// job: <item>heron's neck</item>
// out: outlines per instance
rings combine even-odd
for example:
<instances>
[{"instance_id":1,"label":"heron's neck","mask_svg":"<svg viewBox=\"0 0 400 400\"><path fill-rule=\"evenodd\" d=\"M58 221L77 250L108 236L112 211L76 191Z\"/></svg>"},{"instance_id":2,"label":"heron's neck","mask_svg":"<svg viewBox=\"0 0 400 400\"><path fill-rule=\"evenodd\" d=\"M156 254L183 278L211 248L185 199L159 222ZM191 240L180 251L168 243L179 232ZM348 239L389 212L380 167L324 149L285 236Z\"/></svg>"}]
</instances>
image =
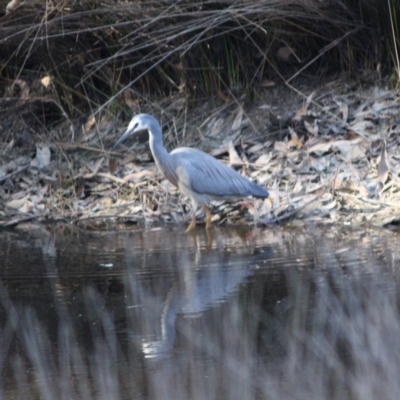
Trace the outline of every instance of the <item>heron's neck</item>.
<instances>
[{"instance_id":1,"label":"heron's neck","mask_svg":"<svg viewBox=\"0 0 400 400\"><path fill-rule=\"evenodd\" d=\"M162 139L155 138L153 134L150 132L149 142L151 151L158 167L159 167L164 174L167 169L168 172L168 166L170 159L170 155L163 145Z\"/></svg>"}]
</instances>

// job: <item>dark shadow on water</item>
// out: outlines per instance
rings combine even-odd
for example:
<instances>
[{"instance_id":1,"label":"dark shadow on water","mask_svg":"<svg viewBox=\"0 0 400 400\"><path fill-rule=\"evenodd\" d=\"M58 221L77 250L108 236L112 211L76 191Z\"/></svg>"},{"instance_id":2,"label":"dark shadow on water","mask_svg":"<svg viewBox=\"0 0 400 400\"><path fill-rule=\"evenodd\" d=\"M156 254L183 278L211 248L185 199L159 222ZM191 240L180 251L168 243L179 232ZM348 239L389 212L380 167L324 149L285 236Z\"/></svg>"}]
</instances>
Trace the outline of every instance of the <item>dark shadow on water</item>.
<instances>
[{"instance_id":1,"label":"dark shadow on water","mask_svg":"<svg viewBox=\"0 0 400 400\"><path fill-rule=\"evenodd\" d=\"M0 328L0 398L15 399L354 399L397 399L400 388L399 235L383 231L302 231L214 228L209 233L200 228L188 236L181 230L89 233L63 226L51 231L39 226L29 231L0 231Z\"/></svg>"}]
</instances>

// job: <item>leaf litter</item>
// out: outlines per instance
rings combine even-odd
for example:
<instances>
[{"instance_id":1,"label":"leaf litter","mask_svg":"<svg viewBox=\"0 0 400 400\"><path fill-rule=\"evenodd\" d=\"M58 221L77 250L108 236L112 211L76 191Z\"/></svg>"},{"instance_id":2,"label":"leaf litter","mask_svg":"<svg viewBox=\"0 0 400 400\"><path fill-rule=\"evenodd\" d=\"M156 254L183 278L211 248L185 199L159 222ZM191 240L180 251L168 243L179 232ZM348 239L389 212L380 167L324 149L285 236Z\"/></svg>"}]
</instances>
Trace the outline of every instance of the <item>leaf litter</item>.
<instances>
[{"instance_id":1,"label":"leaf litter","mask_svg":"<svg viewBox=\"0 0 400 400\"><path fill-rule=\"evenodd\" d=\"M213 205L213 224L258 224L265 225L283 223L299 226L310 223L384 226L400 222L399 111L399 96L397 91L374 87L346 92L346 87L330 91L331 83L307 95L288 96L285 88L274 86L265 89L265 99L247 105L232 99L220 99L220 108L203 107L204 117L200 120L197 111L188 112L183 123L178 111L164 121L164 141L170 149L180 146L198 147L230 165L241 173L269 190L271 196L266 200L247 199L235 204L219 202ZM183 224L189 219L190 201L168 182L155 167L145 138L141 144L135 143L130 150L109 151L125 128L119 121L91 116L78 128L66 125L50 136L52 140L38 140L30 158L13 144L3 142L0 170L0 226L4 227L35 219L41 221L71 221L86 227L104 226L104 220L138 224ZM203 211L199 210L197 216L203 218ZM148 109L140 111L154 113Z\"/></svg>"}]
</instances>

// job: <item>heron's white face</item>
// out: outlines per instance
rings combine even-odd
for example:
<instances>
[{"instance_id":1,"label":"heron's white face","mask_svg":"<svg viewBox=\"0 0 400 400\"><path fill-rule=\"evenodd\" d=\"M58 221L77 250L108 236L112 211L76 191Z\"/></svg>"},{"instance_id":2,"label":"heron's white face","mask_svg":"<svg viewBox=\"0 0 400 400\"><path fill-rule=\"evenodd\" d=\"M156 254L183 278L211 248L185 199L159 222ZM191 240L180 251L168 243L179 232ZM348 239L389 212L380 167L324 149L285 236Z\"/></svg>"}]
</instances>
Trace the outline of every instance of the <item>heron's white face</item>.
<instances>
[{"instance_id":1,"label":"heron's white face","mask_svg":"<svg viewBox=\"0 0 400 400\"><path fill-rule=\"evenodd\" d=\"M149 128L149 125L148 116L144 114L139 114L132 119L128 126L128 127L123 135L117 142L113 147L114 148L127 139L128 137L137 132L145 130Z\"/></svg>"},{"instance_id":2,"label":"heron's white face","mask_svg":"<svg viewBox=\"0 0 400 400\"><path fill-rule=\"evenodd\" d=\"M126 132L127 133L129 132L130 135L139 131L147 129L147 125L146 127L143 123L143 121L140 115L138 115L133 118L129 124L127 129Z\"/></svg>"}]
</instances>

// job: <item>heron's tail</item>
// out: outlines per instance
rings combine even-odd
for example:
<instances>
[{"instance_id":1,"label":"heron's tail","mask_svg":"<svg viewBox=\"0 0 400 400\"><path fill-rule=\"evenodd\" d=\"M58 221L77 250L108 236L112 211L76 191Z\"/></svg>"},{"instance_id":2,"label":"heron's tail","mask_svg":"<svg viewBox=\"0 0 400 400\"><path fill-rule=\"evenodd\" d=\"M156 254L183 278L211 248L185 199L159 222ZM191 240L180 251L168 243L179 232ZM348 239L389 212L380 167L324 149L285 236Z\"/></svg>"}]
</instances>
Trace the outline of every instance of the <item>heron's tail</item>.
<instances>
[{"instance_id":1,"label":"heron's tail","mask_svg":"<svg viewBox=\"0 0 400 400\"><path fill-rule=\"evenodd\" d=\"M263 198L268 198L269 196L269 192L265 189L257 184L253 182L252 181L251 190L250 189L252 197Z\"/></svg>"}]
</instances>

